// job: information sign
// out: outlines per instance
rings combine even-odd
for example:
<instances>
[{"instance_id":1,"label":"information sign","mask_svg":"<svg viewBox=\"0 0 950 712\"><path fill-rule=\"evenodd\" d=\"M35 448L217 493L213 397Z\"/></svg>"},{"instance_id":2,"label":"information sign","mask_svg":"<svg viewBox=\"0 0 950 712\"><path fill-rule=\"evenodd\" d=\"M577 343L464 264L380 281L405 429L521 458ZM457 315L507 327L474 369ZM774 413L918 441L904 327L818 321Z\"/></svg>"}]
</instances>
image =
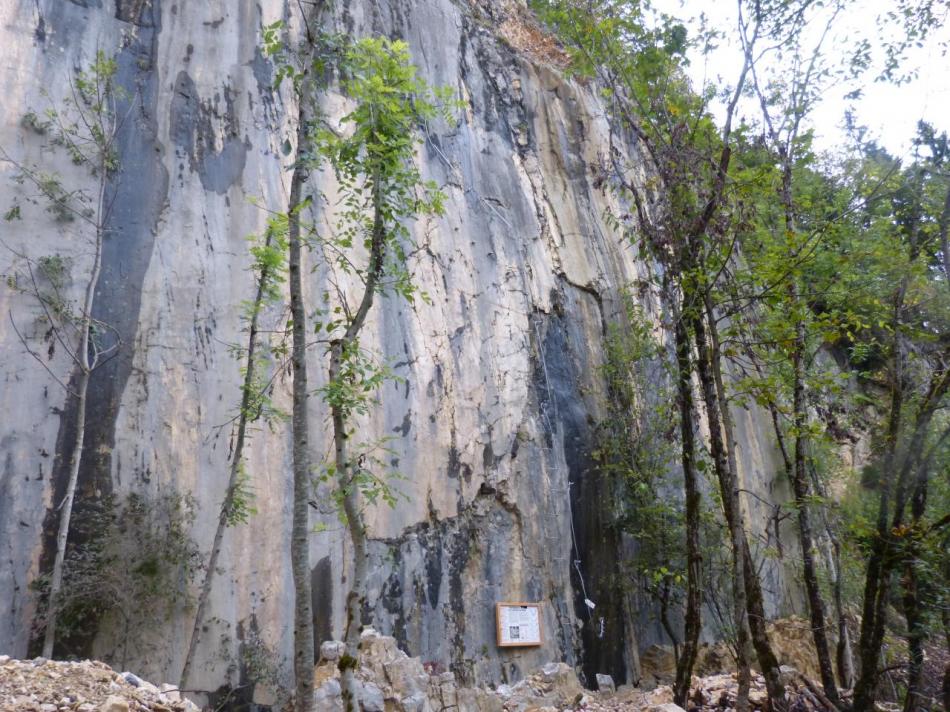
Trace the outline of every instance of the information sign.
<instances>
[{"instance_id":1,"label":"information sign","mask_svg":"<svg viewBox=\"0 0 950 712\"><path fill-rule=\"evenodd\" d=\"M540 646L543 641L540 612L540 603L515 603L505 602L496 604L497 643L499 647L534 646Z\"/></svg>"}]
</instances>

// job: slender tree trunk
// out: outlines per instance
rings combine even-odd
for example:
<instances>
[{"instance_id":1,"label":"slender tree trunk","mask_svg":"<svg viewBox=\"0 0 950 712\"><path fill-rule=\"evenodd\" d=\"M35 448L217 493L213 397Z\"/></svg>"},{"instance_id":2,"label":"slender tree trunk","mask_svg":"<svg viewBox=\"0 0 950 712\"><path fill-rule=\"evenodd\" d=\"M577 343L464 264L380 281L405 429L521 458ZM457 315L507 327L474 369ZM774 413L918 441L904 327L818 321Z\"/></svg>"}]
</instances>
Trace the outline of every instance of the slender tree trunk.
<instances>
[{"instance_id":1,"label":"slender tree trunk","mask_svg":"<svg viewBox=\"0 0 950 712\"><path fill-rule=\"evenodd\" d=\"M689 335L681 315L674 314L675 324L674 328L677 366L677 382L680 417L682 464L684 476L685 502L685 526L687 561L687 593L683 649L678 658L674 688L674 703L686 709L692 674L698 650L698 641L701 628L702 582L702 556L699 537L701 510L701 497L696 466L696 453Z\"/></svg>"},{"instance_id":2,"label":"slender tree trunk","mask_svg":"<svg viewBox=\"0 0 950 712\"><path fill-rule=\"evenodd\" d=\"M711 356L702 315L697 311L701 306L688 304L688 295L684 292L683 314L689 319L697 349L697 371L706 408L710 435L710 450L720 487L733 556L733 613L736 625L739 684L736 707L739 712L746 712L749 708L748 696L750 684L750 662L747 655L751 636L746 595L746 579L744 549L744 537L735 479L729 467L723 437L720 402L712 373Z\"/></svg>"},{"instance_id":3,"label":"slender tree trunk","mask_svg":"<svg viewBox=\"0 0 950 712\"><path fill-rule=\"evenodd\" d=\"M844 607L843 594L843 584L840 561L840 545L834 536L830 525L825 522L826 540L823 545L826 561L826 566L830 573L832 582L838 638L836 650L836 664L839 682L846 689L852 689L855 683L855 663L851 635Z\"/></svg>"},{"instance_id":4,"label":"slender tree trunk","mask_svg":"<svg viewBox=\"0 0 950 712\"><path fill-rule=\"evenodd\" d=\"M721 411L723 432L728 464L734 491L733 497L742 530L743 541L745 540L744 517L741 507L741 485L736 455L736 444L734 434L734 424L727 398L721 370L721 351L717 323L711 298L707 290L704 296L704 304L709 332L709 340L711 347L711 362L714 366L712 370ZM750 664L754 653L754 640L758 632L754 628L755 622L750 614L748 621L750 635L743 656ZM751 669L744 676L741 670L738 680L738 696L745 701L751 686ZM755 572L750 556L744 565L746 575ZM746 595L747 611L750 599L747 591ZM764 622L764 614L760 617Z\"/></svg>"},{"instance_id":5,"label":"slender tree trunk","mask_svg":"<svg viewBox=\"0 0 950 712\"><path fill-rule=\"evenodd\" d=\"M79 346L74 356L74 363L80 371L76 391L76 430L70 460L70 471L65 496L59 506L60 518L56 540L57 544L49 591L47 616L42 653L43 657L49 658L53 656L63 577L64 564L73 507L84 446L88 386L96 363L90 359L93 302L101 271L105 190L106 171L100 169L98 209L92 272L85 291L81 313Z\"/></svg>"},{"instance_id":6,"label":"slender tree trunk","mask_svg":"<svg viewBox=\"0 0 950 712\"><path fill-rule=\"evenodd\" d=\"M950 387L950 369L934 374L917 414L910 439L897 451L897 432L894 433L894 456L889 456L887 461L899 463L896 482L882 488L880 508L877 537L875 538L866 581L864 606L865 616L871 616L871 622L862 620L862 632L860 644L861 672L855 691L855 711L862 712L871 709L879 678L877 666L885 631L885 610L889 598L892 573L905 561L896 533L903 529L910 474L919 463L924 441L934 414ZM886 509L890 501L889 492L893 487L894 505L893 515L889 522ZM892 474L885 477L893 483Z\"/></svg>"},{"instance_id":7,"label":"slender tree trunk","mask_svg":"<svg viewBox=\"0 0 950 712\"><path fill-rule=\"evenodd\" d=\"M60 595L62 587L64 563L73 505L84 443L87 395L91 372L86 368L80 365L80 375L76 390L77 396L76 431L70 463L70 472L65 496L60 506L60 519L56 542L57 546L52 573L48 601L48 609L42 654L45 658L53 658ZM83 331L88 335L88 326ZM84 335L83 342L88 339Z\"/></svg>"},{"instance_id":8,"label":"slender tree trunk","mask_svg":"<svg viewBox=\"0 0 950 712\"><path fill-rule=\"evenodd\" d=\"M881 642L883 638L883 606L882 585L890 574L884 567L891 493L893 488L893 470L897 464L898 435L902 426L903 404L903 359L900 349L899 326L903 295L906 290L907 282L905 277L895 296L892 323L894 338L892 349L891 398L881 480L878 485L880 492L879 497L876 529L866 570L859 644L860 674L855 687L854 700L854 712L870 712L876 694L879 676L877 669Z\"/></svg>"},{"instance_id":9,"label":"slender tree trunk","mask_svg":"<svg viewBox=\"0 0 950 712\"><path fill-rule=\"evenodd\" d=\"M840 545L829 521L826 510L822 508L820 512L824 534L822 548L832 585L838 636L836 655L836 663L839 683L846 689L852 688L855 682L855 673L853 649L843 601L843 583L840 562ZM811 480L816 492L823 500L827 500L827 492L813 467L811 473Z\"/></svg>"},{"instance_id":10,"label":"slender tree trunk","mask_svg":"<svg viewBox=\"0 0 950 712\"><path fill-rule=\"evenodd\" d=\"M924 658L923 646L926 635L923 625L918 587L918 582L913 561L908 561L905 565L902 581L903 593L903 606L907 625L908 663L907 689L903 707L903 712L914 712L918 709L922 694L921 685L921 680Z\"/></svg>"},{"instance_id":11,"label":"slender tree trunk","mask_svg":"<svg viewBox=\"0 0 950 712\"><path fill-rule=\"evenodd\" d=\"M298 712L308 712L313 709L314 644L309 543L309 502L311 487L311 464L309 448L308 382L306 358L306 311L302 280L302 247L300 213L304 206L303 191L309 172L306 163L310 150L310 122L311 82L303 81L300 89L297 135L297 160L293 170L288 208L289 285L292 326L292 370L293 374L292 397L293 509L291 542L291 559L295 598L294 635L294 668L296 684L296 708Z\"/></svg>"},{"instance_id":12,"label":"slender tree trunk","mask_svg":"<svg viewBox=\"0 0 950 712\"><path fill-rule=\"evenodd\" d=\"M942 688L942 694L944 709L945 712L950 711L950 661L948 661L945 667ZM950 650L950 607L944 606L942 610L942 621L945 643L947 650ZM944 572L945 576L945 580L950 581L950 559L945 559ZM950 540L945 542L945 547L950 546Z\"/></svg>"},{"instance_id":13,"label":"slender tree trunk","mask_svg":"<svg viewBox=\"0 0 950 712\"><path fill-rule=\"evenodd\" d=\"M950 188L945 195L944 206L938 222L938 228L942 257L942 264L947 286L950 287L950 234L950 204Z\"/></svg>"},{"instance_id":14,"label":"slender tree trunk","mask_svg":"<svg viewBox=\"0 0 950 712\"><path fill-rule=\"evenodd\" d=\"M367 533L363 513L360 504L360 492L355 480L356 472L346 448L349 434L348 414L337 404L331 404L331 417L334 435L335 463L343 495L343 508L353 546L353 578L346 602L347 619L344 640L346 652L338 664L343 680L342 689L345 712L354 712L360 708L355 673L359 665L359 645L362 626L362 609L366 599L367 573ZM380 167L373 177L374 220L371 236L369 263L361 301L342 338L331 344L329 377L330 383L339 382L344 376L340 373L344 359L350 357L349 350L359 348L359 336L374 302L385 259L386 229L383 216Z\"/></svg>"},{"instance_id":15,"label":"slender tree trunk","mask_svg":"<svg viewBox=\"0 0 950 712\"><path fill-rule=\"evenodd\" d=\"M922 686L922 678L924 658L924 645L927 635L919 592L919 583L917 573L917 560L920 555L920 544L914 539L909 544L910 551L906 556L903 580L904 593L903 601L907 627L908 657L908 669L907 690L903 712L914 712L918 709L923 695ZM926 510L929 486L929 476L933 456L940 444L950 431L945 431L928 455L918 463L916 481L911 501L912 529L919 530Z\"/></svg>"},{"instance_id":16,"label":"slender tree trunk","mask_svg":"<svg viewBox=\"0 0 950 712\"><path fill-rule=\"evenodd\" d=\"M665 578L658 593L660 604L660 619L661 625L670 640L673 647L674 659L674 666L678 668L681 654L680 647L680 643L669 617L670 591L671 583L669 577Z\"/></svg>"},{"instance_id":17,"label":"slender tree trunk","mask_svg":"<svg viewBox=\"0 0 950 712\"><path fill-rule=\"evenodd\" d=\"M239 481L248 421L250 417L251 397L256 375L256 355L259 315L264 295L265 286L269 276L266 265L260 273L249 328L245 375L243 384L238 421L228 483L220 510L207 567L197 603L197 608L179 684L179 689L186 689L203 622L222 545L224 535L229 523L229 517L233 510L235 494ZM271 243L271 237L268 232L265 243L268 247Z\"/></svg>"},{"instance_id":18,"label":"slender tree trunk","mask_svg":"<svg viewBox=\"0 0 950 712\"><path fill-rule=\"evenodd\" d=\"M349 712L361 709L355 675L359 665L359 646L362 627L362 610L366 593L367 567L366 530L359 502L359 489L353 481L353 471L348 459L347 446L348 426L339 406L332 406L331 411L334 436L335 462L344 492L343 506L347 524L353 546L353 571L351 587L346 600L346 626L344 635L345 655L340 658L339 667L341 672L344 709ZM343 344L336 342L331 347L331 359L329 376L331 383L340 378Z\"/></svg>"},{"instance_id":19,"label":"slender tree trunk","mask_svg":"<svg viewBox=\"0 0 950 712\"><path fill-rule=\"evenodd\" d=\"M804 325L799 318L796 324L796 338L792 357L793 375L793 415L795 434L794 465L791 474L799 525L799 538L802 551L804 580L809 604L810 620L824 693L830 702L838 708L841 704L834 675L834 670L826 633L825 608L818 579L809 507L809 490L806 464L807 416L805 398L804 367L805 333ZM794 304L799 300L794 283L790 288Z\"/></svg>"}]
</instances>

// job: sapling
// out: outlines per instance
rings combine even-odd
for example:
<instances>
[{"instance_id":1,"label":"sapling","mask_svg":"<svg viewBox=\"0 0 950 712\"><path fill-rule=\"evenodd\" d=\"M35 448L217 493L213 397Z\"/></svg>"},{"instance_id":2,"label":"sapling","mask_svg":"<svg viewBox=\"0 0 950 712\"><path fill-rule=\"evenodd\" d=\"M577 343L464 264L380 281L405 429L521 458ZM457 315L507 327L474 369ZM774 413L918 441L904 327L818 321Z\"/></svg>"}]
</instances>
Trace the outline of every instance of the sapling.
<instances>
[{"instance_id":1,"label":"sapling","mask_svg":"<svg viewBox=\"0 0 950 712\"><path fill-rule=\"evenodd\" d=\"M56 255L36 260L20 254L26 263L26 274L15 280L17 285L39 302L53 339L68 356L74 371L72 379L57 376L28 343L10 316L11 321L27 352L43 366L67 392L74 405L71 411L73 419L68 478L63 499L53 505L59 514L54 563L49 581L42 652L44 657L53 657L65 558L75 495L85 444L88 389L92 373L115 355L121 344L113 327L93 318L94 301L101 271L103 246L113 206L109 191L110 181L119 168L116 138L122 122L116 111L117 100L125 93L115 82L117 62L99 50L94 61L70 80L71 94L46 110L42 116L30 111L21 123L24 129L49 139L50 143L66 152L74 164L87 168L93 181L91 189L85 185L72 189L64 185L63 179L39 166L20 162L0 147L0 159L15 166L19 183L32 186L47 203L47 210L60 222L78 222L91 233L88 238L93 254L80 302L76 303L65 294L55 264ZM7 215L12 219L20 215L16 205Z\"/></svg>"}]
</instances>

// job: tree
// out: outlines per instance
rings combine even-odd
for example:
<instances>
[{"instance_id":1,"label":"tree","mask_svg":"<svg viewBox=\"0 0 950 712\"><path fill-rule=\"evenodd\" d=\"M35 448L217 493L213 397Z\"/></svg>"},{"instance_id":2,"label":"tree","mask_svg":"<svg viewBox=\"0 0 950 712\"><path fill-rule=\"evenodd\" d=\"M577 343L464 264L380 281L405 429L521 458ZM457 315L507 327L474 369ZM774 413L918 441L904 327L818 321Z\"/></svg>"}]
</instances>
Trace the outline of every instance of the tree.
<instances>
[{"instance_id":1,"label":"tree","mask_svg":"<svg viewBox=\"0 0 950 712\"><path fill-rule=\"evenodd\" d=\"M562 36L572 54L576 69L597 78L615 124L623 129L615 138L622 145L627 135L635 137L650 160L658 182L655 193L635 184L613 150L609 173L614 184L633 207L633 239L661 266L676 301L677 329L684 328L697 354L693 363L709 423L709 449L719 488L733 556L733 590L740 682L738 708L747 709L750 676L747 650L751 640L765 676L773 709L783 708L785 692L766 633L761 588L745 535L736 468L735 446L724 379L712 292L732 254L733 240L728 239L727 186L734 140L733 122L751 65L746 56L734 87L727 95L724 125L718 129L706 110L710 95L692 93L681 69L682 53L688 43L684 27L665 17L656 29L647 29L640 3L606 0L585 5L550 0L536 4L544 19ZM685 701L689 677L688 667L679 669L676 700ZM746 34L753 46L761 30L762 18L752 18ZM681 667L693 663L691 654L680 657ZM695 621L700 613L687 610L686 620ZM700 36L695 42L708 44L712 36ZM689 366L689 359L677 358L678 367ZM687 532L700 523L686 520ZM686 384L692 375L680 374L679 380ZM697 566L690 566L688 576L697 575ZM691 626L690 637L698 634L698 627ZM684 464L692 458L684 449ZM687 604L697 605L695 596Z\"/></svg>"},{"instance_id":2,"label":"tree","mask_svg":"<svg viewBox=\"0 0 950 712\"><path fill-rule=\"evenodd\" d=\"M64 149L74 164L87 168L93 181L93 188L68 189L57 175L44 171L41 167L21 164L0 148L0 159L14 165L18 171L18 182L32 185L48 203L48 209L59 222L79 221L93 252L81 299L77 304L64 291L65 261L56 255L34 260L26 256L28 278L22 286L16 278L13 285L32 295L39 302L55 343L67 354L74 373L65 380L52 372L43 360L27 343L11 317L11 321L28 353L43 366L64 389L75 405L68 478L63 499L54 505L59 514L55 556L49 584L42 652L44 657L53 657L63 583L63 574L80 466L84 452L88 389L92 373L115 355L120 346L118 335L111 327L93 317L94 301L101 270L103 243L106 236L114 199L109 190L110 182L120 168L115 140L122 122L116 111L117 100L125 95L115 82L117 63L100 50L94 61L70 81L71 95L39 115L32 111L23 118L22 125L37 134L50 137L52 144ZM15 206L4 216L9 221L19 218L19 207Z\"/></svg>"},{"instance_id":3,"label":"tree","mask_svg":"<svg viewBox=\"0 0 950 712\"><path fill-rule=\"evenodd\" d=\"M225 533L228 527L246 523L252 511L243 457L248 435L248 425L262 416L269 421L278 416L267 394L271 384L261 377L267 365L267 355L261 356L259 337L259 320L265 307L278 301L281 297L280 286L284 280L289 224L286 214L278 213L269 218L263 240L251 247L253 261L252 270L256 277L256 290L253 300L244 305L243 317L248 325L247 348L236 350L244 362L240 405L234 422L235 428L228 482L219 511L218 519L206 570L197 601L193 625L179 683L180 690L188 689L188 680L199 640Z\"/></svg>"},{"instance_id":4,"label":"tree","mask_svg":"<svg viewBox=\"0 0 950 712\"><path fill-rule=\"evenodd\" d=\"M394 506L396 497L385 476L374 473L374 466L385 467L375 455L386 443L378 441L354 441L355 417L367 414L378 388L392 373L361 345L361 335L378 294L393 294L412 300L418 295L407 265L411 235L405 223L420 215L441 215L444 197L432 182L424 181L412 161L420 123L441 114L448 121L452 105L448 90L433 90L417 76L405 43L373 37L351 42L345 37L313 34L307 26L308 47L305 58L285 51L280 37L282 22L265 28L267 54L279 57L278 82L290 78L300 101L298 144L287 213L294 380L294 479L295 483L294 558L297 605L295 638L306 637L305 628L311 625L308 567L304 563L311 476L307 440L306 312L302 295L301 248L319 248L332 288L324 290L312 324L318 343L327 345L328 382L318 392L330 409L333 437L333 456L321 479L335 483L334 503L349 532L353 545L354 576L347 600L346 651L339 662L346 708L355 709L359 704L355 675L366 592L367 538L363 500L372 505L381 499ZM332 229L324 235L300 216L313 202L302 193L310 173L325 163L332 169L341 190L340 210ZM338 131L316 121L316 81L331 64L341 78L341 91L355 102L355 108L342 119ZM297 648L298 710L302 696L312 699L312 644L312 629L309 654L302 639ZM344 278L357 281L355 298L342 283Z\"/></svg>"},{"instance_id":5,"label":"tree","mask_svg":"<svg viewBox=\"0 0 950 712\"><path fill-rule=\"evenodd\" d=\"M943 525L939 521L925 526L926 498L931 472L925 456L939 426L950 383L950 351L947 346L948 294L941 267L941 221L947 186L933 166L938 151L927 160L917 160L902 171L896 160L873 146L866 149L863 170L869 175L884 173L890 189L866 204L862 213L865 242L863 271L876 277L854 287L849 299L864 293L858 304L867 305L856 345L870 382L886 393L886 408L882 408L881 445L876 453L876 501L862 546L866 559L859 652L861 672L855 688L854 707L859 712L870 709L877 694L880 652L886 629L886 609L891 600L895 573L913 563L917 537L933 536ZM910 664L908 710L916 707L924 630L919 624L919 599L914 593L916 575L911 565L903 602L909 625Z\"/></svg>"},{"instance_id":6,"label":"tree","mask_svg":"<svg viewBox=\"0 0 950 712\"><path fill-rule=\"evenodd\" d=\"M325 127L316 134L314 166L325 161L333 170L342 193L335 229L312 238L321 248L330 271L333 290L326 290L313 328L330 344L327 353L329 379L319 393L330 409L333 434L333 459L326 469L325 478L336 481L336 496L353 545L353 578L347 598L345 652L340 661L345 709L357 709L359 702L355 677L366 594L368 554L363 499L371 505L380 498L392 505L396 501L386 479L373 469L386 466L374 455L382 443L356 440L354 417L366 414L380 385L390 376L389 370L361 346L361 336L378 294L395 294L411 301L418 295L407 265L411 236L406 224L420 215L440 215L443 211L443 195L432 182L424 181L412 161L420 123L441 113L447 121L451 118L448 92L433 90L417 75L405 42L366 37L344 47L339 65L343 93L355 101L355 108L342 119L340 132ZM356 295L351 297L338 279L343 276L357 279Z\"/></svg>"},{"instance_id":7,"label":"tree","mask_svg":"<svg viewBox=\"0 0 950 712\"><path fill-rule=\"evenodd\" d=\"M812 630L824 693L833 706L841 707L826 630L825 605L820 587L810 506L812 502L807 451L810 436L806 378L812 359L811 330L826 327L821 319L815 319L801 292L809 290L808 262L825 230L821 223L802 234L799 227L795 180L796 170L809 159L810 142L802 124L833 76L822 48L843 8L841 1L813 8L790 6L786 2L768 3L754 2L746 9L761 26L767 17L766 31L774 42L772 64L781 67L781 77L763 79L763 67L768 60L768 52L756 52L744 18L740 17L740 37L761 111L766 143L779 172L777 191L782 219L773 229L777 233L770 242L770 249L760 250L779 262L771 267L759 261L751 265L751 271L760 281L763 271L769 284L751 297L750 302L772 312L766 322L777 329L763 337L772 344L771 355L787 361L791 407L791 436L795 444L790 455L777 415L778 408L773 396L767 398L787 476L792 483L798 520L804 578ZM813 46L806 46L802 32L818 22L822 30Z\"/></svg>"},{"instance_id":8,"label":"tree","mask_svg":"<svg viewBox=\"0 0 950 712\"><path fill-rule=\"evenodd\" d=\"M291 172L290 191L286 213L288 285L290 301L292 385L292 462L293 482L291 545L291 563L294 586L294 649L295 705L298 712L309 712L313 707L313 685L314 647L309 543L310 529L309 513L312 484L312 462L309 443L309 391L307 361L307 317L303 278L302 252L306 235L302 214L313 201L303 193L311 172L311 162L315 144L317 109L317 79L323 69L325 41L311 30L311 23L317 20L323 7L319 4L306 13L301 6L304 40L296 50L288 50L283 37L284 25L279 21L266 27L264 33L264 52L276 60L278 66L275 81L277 88L288 79L297 102L296 135Z\"/></svg>"}]
</instances>

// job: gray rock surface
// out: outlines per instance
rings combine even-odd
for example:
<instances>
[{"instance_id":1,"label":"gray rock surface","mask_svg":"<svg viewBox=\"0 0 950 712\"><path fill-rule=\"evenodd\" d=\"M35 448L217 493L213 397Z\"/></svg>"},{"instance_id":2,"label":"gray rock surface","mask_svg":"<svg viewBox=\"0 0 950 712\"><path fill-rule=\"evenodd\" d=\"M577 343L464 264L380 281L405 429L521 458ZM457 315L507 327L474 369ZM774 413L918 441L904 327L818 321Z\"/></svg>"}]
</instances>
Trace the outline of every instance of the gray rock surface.
<instances>
[{"instance_id":1,"label":"gray rock surface","mask_svg":"<svg viewBox=\"0 0 950 712\"><path fill-rule=\"evenodd\" d=\"M444 218L411 226L420 249L411 266L429 301L382 299L372 317L366 342L405 380L387 384L359 432L391 437L391 465L403 474L397 505L370 508L372 571L369 601L372 624L433 670L452 671L462 684L513 681L553 659L624 682L638 678L637 648L663 639L647 600L615 585L619 553L632 544L605 532L611 493L592 465L593 425L601 413L605 389L599 376L605 327L618 314L620 290L652 273L604 222L605 210L621 211L598 169L609 152L608 125L595 88L564 78L558 67L561 55L525 51L522 4L478 0L358 0L340 4L335 26L352 34L383 33L405 37L426 80L453 87L466 104L456 125L429 125L417 159L424 175L444 186L449 206ZM119 356L93 376L88 445L80 478L81 500L136 492L148 500L169 492L190 493L199 505L191 534L207 557L228 474L231 420L239 398L240 366L228 349L244 339L239 304L253 295L246 236L263 228L267 215L249 199L279 211L287 202L288 172L283 147L294 135L292 99L271 89L272 69L260 53L261 28L288 12L281 0L186 3L169 0L17 0L0 4L0 80L5 88L0 144L13 158L60 173L64 184L81 186L90 178L19 119L69 95L70 76L101 48L118 56L120 82L129 92L119 150L121 170L110 187L116 197L94 316L112 326L123 340ZM0 649L25 657L37 604L29 585L48 564L66 467L70 401L49 373L68 379L70 362L45 331L38 306L26 293L0 288L0 400L8 410L0 434ZM229 528L192 683L204 691L246 683L257 672L240 660L272 659L271 677L285 684L291 670L292 588L288 553L291 487L287 428L255 430L246 460L256 511L248 524ZM67 297L78 297L89 265L88 235L81 224L57 222L28 185L17 185L12 165L0 162L0 213L19 204L23 219L0 223L0 273L11 275L29 259L60 254L70 265ZM148 679L178 679L186 644L167 631L189 629L192 611L180 606L163 624L105 618L82 652L109 659L119 653ZM774 546L773 503L785 499L766 416L753 410L735 413L744 486L759 496L744 500L753 528ZM325 506L313 519L325 528L311 538L317 643L341 636L350 547L334 512ZM502 651L495 646L494 603L505 600L542 602L543 646ZM771 613L794 609L798 597L779 560L767 561L765 586ZM317 197L311 217L321 229L333 218L334 177L319 172L309 186ZM314 399L311 442L317 459L328 449L326 413ZM331 277L313 253L306 288L314 299ZM326 380L324 354L316 347L310 353L314 388ZM323 101L330 122L338 120L347 106L332 90ZM277 367L274 400L289 410L287 375ZM11 316L50 372L31 359L12 327ZM266 329L283 324L282 308L265 314ZM645 176L635 145L628 148L631 170ZM648 290L638 292L649 314L660 308Z\"/></svg>"}]
</instances>

